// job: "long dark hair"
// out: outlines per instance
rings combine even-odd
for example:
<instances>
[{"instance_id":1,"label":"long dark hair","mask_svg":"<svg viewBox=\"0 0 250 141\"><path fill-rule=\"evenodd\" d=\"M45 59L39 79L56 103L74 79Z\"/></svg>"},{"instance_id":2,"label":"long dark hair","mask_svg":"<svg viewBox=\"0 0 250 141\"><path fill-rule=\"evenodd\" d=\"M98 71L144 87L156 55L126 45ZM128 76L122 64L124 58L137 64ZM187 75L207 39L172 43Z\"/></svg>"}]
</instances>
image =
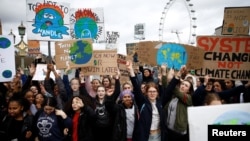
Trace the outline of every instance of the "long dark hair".
<instances>
[{"instance_id":1,"label":"long dark hair","mask_svg":"<svg viewBox=\"0 0 250 141\"><path fill-rule=\"evenodd\" d=\"M46 97L44 100L42 107L46 106L50 106L52 107L59 108L57 106L57 102L55 98L53 97Z\"/></svg>"},{"instance_id":2,"label":"long dark hair","mask_svg":"<svg viewBox=\"0 0 250 141\"><path fill-rule=\"evenodd\" d=\"M84 105L85 106L89 106L93 108L91 103L86 96L78 95L79 96L74 96L70 98L68 102L66 103L64 107L64 111L65 111L67 115L73 115L74 112L72 108L72 103L73 99L77 97L81 99ZM83 109L84 108L81 108L81 112Z\"/></svg>"}]
</instances>

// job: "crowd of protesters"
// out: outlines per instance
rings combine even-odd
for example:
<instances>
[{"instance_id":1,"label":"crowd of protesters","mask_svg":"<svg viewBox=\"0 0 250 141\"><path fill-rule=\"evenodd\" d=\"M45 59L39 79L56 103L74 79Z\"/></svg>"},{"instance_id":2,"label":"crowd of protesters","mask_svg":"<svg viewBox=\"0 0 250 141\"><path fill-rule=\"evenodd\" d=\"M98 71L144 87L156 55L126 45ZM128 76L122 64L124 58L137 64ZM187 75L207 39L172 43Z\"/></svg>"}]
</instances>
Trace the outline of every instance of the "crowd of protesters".
<instances>
[{"instance_id":1,"label":"crowd of protesters","mask_svg":"<svg viewBox=\"0 0 250 141\"><path fill-rule=\"evenodd\" d=\"M147 67L140 66L140 69L135 70L132 62L128 61L126 65L130 75L128 82L120 82L120 75L119 70L115 76L100 76L100 80L86 75L79 68L75 68L75 77L70 80L68 74L71 69L70 66L64 70L64 74L59 74L56 70L53 63L47 63L47 69L45 78L41 81L32 80L36 70L36 66L39 61L35 60L29 67L28 74L24 74L23 70L20 68L11 82L0 82L0 139L6 141L112 141L175 141L179 140L184 141L189 141L189 127L187 111L188 107L193 106L200 106L250 102L250 81L213 79L208 75L202 78L195 76L184 66L177 71L170 68L163 64L158 69L154 69ZM152 74L157 72L157 76ZM53 80L51 74L55 76Z\"/></svg>"}]
</instances>

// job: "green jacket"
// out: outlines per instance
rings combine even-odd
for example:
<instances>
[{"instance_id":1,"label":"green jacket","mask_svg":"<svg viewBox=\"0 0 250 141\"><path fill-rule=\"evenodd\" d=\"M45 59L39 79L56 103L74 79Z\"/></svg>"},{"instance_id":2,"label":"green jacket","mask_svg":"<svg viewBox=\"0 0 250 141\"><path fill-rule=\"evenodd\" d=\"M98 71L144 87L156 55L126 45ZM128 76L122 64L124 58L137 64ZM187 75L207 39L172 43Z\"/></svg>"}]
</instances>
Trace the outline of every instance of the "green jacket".
<instances>
[{"instance_id":1,"label":"green jacket","mask_svg":"<svg viewBox=\"0 0 250 141\"><path fill-rule=\"evenodd\" d=\"M172 92L173 94L172 99L168 101L166 105L164 106L164 110L166 114L166 119L167 121L168 113L168 109L170 101L176 97L178 98L176 113L176 117L174 125L174 129L178 132L183 132L187 131L188 126L188 122L187 111L188 106L192 106L192 96L190 95L184 94L180 92L179 91L178 87L176 87ZM166 121L165 123L167 123Z\"/></svg>"}]
</instances>

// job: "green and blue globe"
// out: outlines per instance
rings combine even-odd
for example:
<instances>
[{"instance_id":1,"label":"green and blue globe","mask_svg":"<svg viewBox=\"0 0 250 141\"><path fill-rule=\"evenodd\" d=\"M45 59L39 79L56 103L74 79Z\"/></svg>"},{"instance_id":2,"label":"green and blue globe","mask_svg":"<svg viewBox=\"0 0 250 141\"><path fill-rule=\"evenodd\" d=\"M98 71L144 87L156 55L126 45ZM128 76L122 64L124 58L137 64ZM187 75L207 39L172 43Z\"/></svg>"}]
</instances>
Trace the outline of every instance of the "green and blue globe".
<instances>
[{"instance_id":1,"label":"green and blue globe","mask_svg":"<svg viewBox=\"0 0 250 141\"><path fill-rule=\"evenodd\" d=\"M181 66L186 64L187 62L187 55L185 47L179 44L169 43L165 44L164 44L158 49L156 57L157 63L158 65L167 64L168 67L171 68L178 70L182 67Z\"/></svg>"},{"instance_id":2,"label":"green and blue globe","mask_svg":"<svg viewBox=\"0 0 250 141\"><path fill-rule=\"evenodd\" d=\"M92 57L93 52L92 45L90 42L82 40L77 40L79 41L76 41L70 49L70 54L69 54L71 58L71 61L76 64L80 65L81 64L85 64L89 62Z\"/></svg>"},{"instance_id":3,"label":"green and blue globe","mask_svg":"<svg viewBox=\"0 0 250 141\"><path fill-rule=\"evenodd\" d=\"M215 125L250 125L250 113L237 110L231 110L233 111L226 112L219 116L214 122Z\"/></svg>"},{"instance_id":4,"label":"green and blue globe","mask_svg":"<svg viewBox=\"0 0 250 141\"><path fill-rule=\"evenodd\" d=\"M76 38L90 38L95 39L97 37L98 31L98 27L96 21L95 22L92 18L84 17L86 18L82 18L76 21L74 28Z\"/></svg>"}]
</instances>

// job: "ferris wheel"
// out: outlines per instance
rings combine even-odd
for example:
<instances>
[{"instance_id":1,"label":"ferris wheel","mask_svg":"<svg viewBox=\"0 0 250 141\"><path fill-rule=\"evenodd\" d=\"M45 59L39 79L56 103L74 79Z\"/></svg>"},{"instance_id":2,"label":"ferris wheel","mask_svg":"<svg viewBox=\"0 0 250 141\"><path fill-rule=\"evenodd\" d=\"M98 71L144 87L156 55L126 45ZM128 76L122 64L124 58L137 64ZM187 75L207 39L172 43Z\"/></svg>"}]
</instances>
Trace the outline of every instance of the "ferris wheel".
<instances>
[{"instance_id":1,"label":"ferris wheel","mask_svg":"<svg viewBox=\"0 0 250 141\"><path fill-rule=\"evenodd\" d=\"M195 16L195 10L193 9L193 5L190 0L168 0L168 1L164 7L164 9L161 16L159 26L159 41L173 42L177 42L172 39L174 38L178 40L176 41L183 44L189 44L191 45L195 44L196 33L196 29L197 27L196 22L197 18ZM167 16L172 17L170 18L166 18ZM171 12L175 11L176 12L172 13ZM175 10L179 9L178 10L178 11Z\"/></svg>"}]
</instances>

